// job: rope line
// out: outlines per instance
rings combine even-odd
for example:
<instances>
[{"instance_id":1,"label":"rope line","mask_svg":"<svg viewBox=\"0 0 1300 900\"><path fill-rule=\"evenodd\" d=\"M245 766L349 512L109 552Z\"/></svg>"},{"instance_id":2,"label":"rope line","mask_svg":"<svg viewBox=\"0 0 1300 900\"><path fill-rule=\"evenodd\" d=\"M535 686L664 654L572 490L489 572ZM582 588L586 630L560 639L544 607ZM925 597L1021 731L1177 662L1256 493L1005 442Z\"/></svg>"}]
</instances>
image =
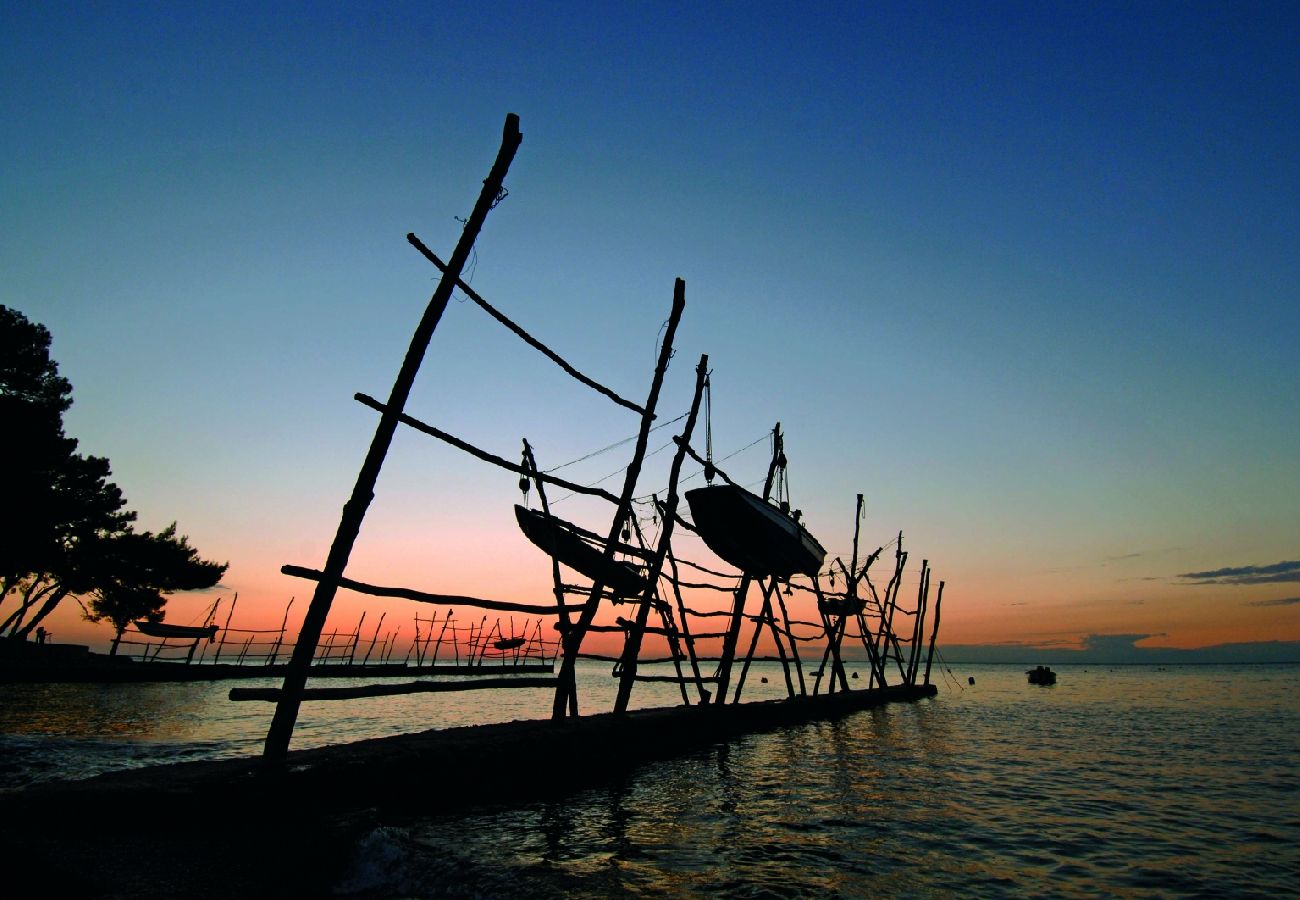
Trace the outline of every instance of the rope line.
<instances>
[{"instance_id":1,"label":"rope line","mask_svg":"<svg viewBox=\"0 0 1300 900\"><path fill-rule=\"evenodd\" d=\"M634 441L637 436L633 435L577 458L548 469L542 470L543 474L551 474L567 467L590 459ZM684 413L675 418L652 427L648 434L686 418L688 413ZM602 480L613 476L605 476ZM597 481L592 484L601 483Z\"/></svg>"}]
</instances>

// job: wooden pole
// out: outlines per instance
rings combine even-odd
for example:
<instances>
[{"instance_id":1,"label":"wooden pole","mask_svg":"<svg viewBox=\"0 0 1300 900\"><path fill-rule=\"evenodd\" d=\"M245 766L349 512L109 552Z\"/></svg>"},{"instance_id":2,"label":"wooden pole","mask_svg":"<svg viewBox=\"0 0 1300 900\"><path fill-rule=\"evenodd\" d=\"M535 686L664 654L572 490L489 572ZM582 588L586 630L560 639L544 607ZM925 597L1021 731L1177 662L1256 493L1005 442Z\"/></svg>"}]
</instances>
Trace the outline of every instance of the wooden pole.
<instances>
[{"instance_id":1,"label":"wooden pole","mask_svg":"<svg viewBox=\"0 0 1300 900\"><path fill-rule=\"evenodd\" d=\"M939 626L942 599L945 582L941 580L936 597L933 628L930 639L924 678L924 685L930 685L931 664L933 659Z\"/></svg>"},{"instance_id":2,"label":"wooden pole","mask_svg":"<svg viewBox=\"0 0 1300 900\"><path fill-rule=\"evenodd\" d=\"M461 605L501 612L520 612L534 614L556 614L557 608L553 606L481 599L459 595L434 594L406 588L379 586L344 577L334 579L336 585L356 592L373 596L400 598L435 605ZM281 566L282 573L304 579L320 581L326 579L326 575L320 571L293 565Z\"/></svg>"},{"instance_id":3,"label":"wooden pole","mask_svg":"<svg viewBox=\"0 0 1300 900\"><path fill-rule=\"evenodd\" d=\"M354 664L358 644L360 639L361 631L366 615L366 611L364 609L353 634L353 638L348 657L348 665Z\"/></svg>"},{"instance_id":4,"label":"wooden pole","mask_svg":"<svg viewBox=\"0 0 1300 900\"><path fill-rule=\"evenodd\" d=\"M270 764L281 764L286 757L315 649L337 590L337 579L342 578L367 510L373 498L378 477L428 345L463 270L482 225L501 194L505 175L522 140L518 117L512 113L506 118L499 152L445 271L413 336L350 497L342 511L340 523L324 567L324 578L318 582L285 676L281 694L264 744L263 759Z\"/></svg>"},{"instance_id":5,"label":"wooden pole","mask_svg":"<svg viewBox=\"0 0 1300 900\"><path fill-rule=\"evenodd\" d=\"M672 536L679 501L678 486L685 453L683 448L690 442L697 419L707 373L708 358L707 354L701 356L697 369L697 376L694 394L678 447L671 464L665 515L656 553L647 570L646 587L637 611L636 626L628 631L622 658L622 673L614 708L615 713L625 713L637 672L637 661L650 609L657 600L659 578Z\"/></svg>"},{"instance_id":6,"label":"wooden pole","mask_svg":"<svg viewBox=\"0 0 1300 900\"><path fill-rule=\"evenodd\" d=\"M680 619L679 625L692 669L693 676L697 686L701 704L708 703L712 693L704 687L703 678L699 666L699 661L694 644L695 639L689 631L687 613L680 587L678 564L670 547L668 553L668 560L672 571L671 582L679 613Z\"/></svg>"},{"instance_id":7,"label":"wooden pole","mask_svg":"<svg viewBox=\"0 0 1300 900\"><path fill-rule=\"evenodd\" d=\"M767 624L772 633L777 651L782 665L784 678L787 685L788 695L794 697L795 691L790 672L790 666L781 634L775 620L775 611L770 596L765 604ZM773 579L774 586L773 592L784 607L779 586ZM791 651L795 652L795 642L792 635L789 634Z\"/></svg>"},{"instance_id":8,"label":"wooden pole","mask_svg":"<svg viewBox=\"0 0 1300 900\"><path fill-rule=\"evenodd\" d=\"M495 620L493 625L490 629L486 628L486 617L484 617L484 624L485 628L482 632L482 639L480 643L480 648L478 665L482 665L488 649L492 642L492 635L496 633L499 639L500 635L500 622L499 618Z\"/></svg>"},{"instance_id":9,"label":"wooden pole","mask_svg":"<svg viewBox=\"0 0 1300 900\"><path fill-rule=\"evenodd\" d=\"M288 615L294 601L292 596L286 607L281 628L275 641L269 659L268 665L274 665L278 658L278 654L282 646L284 636L287 630L287 621Z\"/></svg>"},{"instance_id":10,"label":"wooden pole","mask_svg":"<svg viewBox=\"0 0 1300 900\"><path fill-rule=\"evenodd\" d=\"M464 294L492 317L531 346L538 350L558 365L568 374L585 385L604 395L618 404L638 413L644 413L644 409L576 370L566 361L496 309L484 299L470 286L458 278L457 285ZM445 274L449 268L426 246L413 234L409 234L408 240L422 255Z\"/></svg>"},{"instance_id":11,"label":"wooden pole","mask_svg":"<svg viewBox=\"0 0 1300 900\"><path fill-rule=\"evenodd\" d=\"M797 640L794 635L784 596L779 590L776 595L786 634L789 639L790 654L794 664L799 684L799 695L807 695L807 689L802 668L801 659L798 651ZM790 584L787 580L787 590Z\"/></svg>"},{"instance_id":12,"label":"wooden pole","mask_svg":"<svg viewBox=\"0 0 1300 900\"><path fill-rule=\"evenodd\" d=\"M436 438L483 461L520 475L529 475L575 493L603 498L613 504L617 504L619 498L603 489L581 485L540 472L529 473L524 467L492 454L402 412L398 417L398 423L406 425L414 430ZM363 393L355 393L353 399L381 413L387 411L385 404Z\"/></svg>"},{"instance_id":13,"label":"wooden pole","mask_svg":"<svg viewBox=\"0 0 1300 900\"><path fill-rule=\"evenodd\" d=\"M424 661L429 658L429 646L433 641L433 628L438 622L438 610L434 610L432 615L429 616L429 632L424 637L424 648L420 654L420 666L424 665Z\"/></svg>"},{"instance_id":14,"label":"wooden pole","mask_svg":"<svg viewBox=\"0 0 1300 900\"><path fill-rule=\"evenodd\" d=\"M908 679L908 684L914 684L919 666L919 653L924 634L924 623L928 601L930 578L930 571L927 560L923 560L921 584L918 590L918 601L910 652Z\"/></svg>"},{"instance_id":15,"label":"wooden pole","mask_svg":"<svg viewBox=\"0 0 1300 900\"><path fill-rule=\"evenodd\" d=\"M214 622L217 613L223 598L218 597L205 620L205 624L210 624ZM215 636L215 632L204 645L199 655L200 664L206 656L207 646L212 643Z\"/></svg>"},{"instance_id":16,"label":"wooden pole","mask_svg":"<svg viewBox=\"0 0 1300 900\"><path fill-rule=\"evenodd\" d=\"M421 693L459 692L477 690L535 688L553 688L556 680L551 677L497 677L463 681L422 681L399 683L385 683L359 686L311 688L304 693L303 700L340 700ZM280 688L236 688L229 690L229 699L233 701L277 701L283 695Z\"/></svg>"},{"instance_id":17,"label":"wooden pole","mask_svg":"<svg viewBox=\"0 0 1300 900\"><path fill-rule=\"evenodd\" d=\"M690 705L690 699L681 665L682 653L680 639L682 635L690 636L683 623L680 627L674 620L671 607L660 597L654 604L661 617L662 631L669 646L669 658L673 664L678 688L684 705ZM633 516L631 520L638 542L643 546L648 545L637 518ZM666 546L663 560L671 560L671 542ZM652 501L658 510L659 502L657 496L652 494ZM656 633L653 629L642 627L642 633ZM674 591L680 597L674 584ZM638 675L635 680L643 680Z\"/></svg>"},{"instance_id":18,"label":"wooden pole","mask_svg":"<svg viewBox=\"0 0 1300 900\"><path fill-rule=\"evenodd\" d=\"M673 303L647 401L644 408L633 457L626 471L623 488L604 549L604 558L607 563L613 560L615 548L622 526L630 511L633 496L643 461L662 383L672 355L672 348L676 332L685 304L685 282L680 278L675 281ZM567 709L576 707L576 658L586 631L596 614L604 585L598 581L593 583L587 599L573 628L564 632L562 639L565 647L552 713L554 720L563 718Z\"/></svg>"},{"instance_id":19,"label":"wooden pole","mask_svg":"<svg viewBox=\"0 0 1300 900\"><path fill-rule=\"evenodd\" d=\"M900 530L897 540L896 551L896 566L895 571L886 589L884 600L881 607L882 623L880 637L886 655L892 656L898 669L900 677L905 679L906 673L901 661L901 647L893 630L893 619L897 604L897 596L908 555L903 549L903 535Z\"/></svg>"},{"instance_id":20,"label":"wooden pole","mask_svg":"<svg viewBox=\"0 0 1300 900\"><path fill-rule=\"evenodd\" d=\"M754 620L754 629L749 647L737 680L732 703L739 703L745 680L756 649L757 644L764 627L771 614L771 592L778 589L776 577L772 576L766 582L759 580L763 601L759 614Z\"/></svg>"},{"instance_id":21,"label":"wooden pole","mask_svg":"<svg viewBox=\"0 0 1300 900\"><path fill-rule=\"evenodd\" d=\"M823 672L829 658L831 666L829 693L834 691L835 682L838 681L842 689L848 691L848 686L840 652L840 645L844 631L844 615L836 616L826 611L828 607L818 576L814 576L812 580L814 590L818 598L818 607L821 612L828 643L823 658Z\"/></svg>"},{"instance_id":22,"label":"wooden pole","mask_svg":"<svg viewBox=\"0 0 1300 900\"><path fill-rule=\"evenodd\" d=\"M571 624L570 612L565 602L565 595L558 557L550 553L553 582L553 590L556 601L561 632L566 633ZM525 468L530 474L537 489L539 501L544 515L550 516L550 509L545 490L546 481L542 476L529 442L523 439L523 452ZM569 715L578 715L576 691L569 696Z\"/></svg>"},{"instance_id":23,"label":"wooden pole","mask_svg":"<svg viewBox=\"0 0 1300 900\"><path fill-rule=\"evenodd\" d=\"M720 704L725 703L734 656L744 614L744 603L752 577L748 573L744 573L734 595L730 626L721 651L719 665L717 670L718 686L716 702ZM779 421L773 428L773 451L761 498L766 501L770 496L779 461L783 455L783 441Z\"/></svg>"},{"instance_id":24,"label":"wooden pole","mask_svg":"<svg viewBox=\"0 0 1300 900\"><path fill-rule=\"evenodd\" d=\"M376 626L375 631L363 661L364 666L369 660L379 636L386 613L386 610L381 616ZM381 653L380 659L382 659L382 648Z\"/></svg>"},{"instance_id":25,"label":"wooden pole","mask_svg":"<svg viewBox=\"0 0 1300 900\"><path fill-rule=\"evenodd\" d=\"M225 626L222 631L222 636L214 655L214 664L218 662L225 642L226 633L229 629L230 621L238 601L238 592L233 597L226 621Z\"/></svg>"},{"instance_id":26,"label":"wooden pole","mask_svg":"<svg viewBox=\"0 0 1300 900\"><path fill-rule=\"evenodd\" d=\"M859 628L859 638L868 656L872 671L868 688L878 686L882 688L886 686L882 660L876 650L876 643L879 636L872 633L865 615L865 598L859 592L859 586L865 581L878 608L880 604L867 573L872 565L883 551L883 546L871 554L855 574L852 602L858 610L856 614Z\"/></svg>"},{"instance_id":27,"label":"wooden pole","mask_svg":"<svg viewBox=\"0 0 1300 900\"><path fill-rule=\"evenodd\" d=\"M431 665L436 665L440 647L443 637L454 614L454 610L448 610L447 614L444 618L443 626L439 633L434 649L432 661ZM455 634L453 630L453 642L455 638Z\"/></svg>"}]
</instances>

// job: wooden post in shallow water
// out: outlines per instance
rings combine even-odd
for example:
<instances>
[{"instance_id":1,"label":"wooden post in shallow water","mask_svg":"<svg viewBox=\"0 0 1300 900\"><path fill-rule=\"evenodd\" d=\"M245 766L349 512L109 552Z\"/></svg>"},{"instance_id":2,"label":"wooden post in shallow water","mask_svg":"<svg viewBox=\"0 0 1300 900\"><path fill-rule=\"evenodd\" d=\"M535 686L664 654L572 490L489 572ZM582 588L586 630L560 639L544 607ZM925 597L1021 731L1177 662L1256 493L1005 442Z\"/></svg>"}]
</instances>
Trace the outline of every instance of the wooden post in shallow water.
<instances>
[{"instance_id":1,"label":"wooden post in shallow water","mask_svg":"<svg viewBox=\"0 0 1300 900\"><path fill-rule=\"evenodd\" d=\"M289 613L294 601L292 596L286 607L281 627L273 646L267 662L268 665L275 665L278 659L278 655L283 644L283 640L287 629L287 621Z\"/></svg>"},{"instance_id":2,"label":"wooden post in shallow water","mask_svg":"<svg viewBox=\"0 0 1300 900\"><path fill-rule=\"evenodd\" d=\"M941 609L941 603L945 582L941 580L939 586L935 602L934 619L924 675L924 684L929 685L930 681L931 664L933 659L939 626Z\"/></svg>"},{"instance_id":3,"label":"wooden post in shallow water","mask_svg":"<svg viewBox=\"0 0 1300 900\"><path fill-rule=\"evenodd\" d=\"M904 534L900 531L898 535L895 554L896 566L893 576L886 587L884 599L881 603L882 624L878 637L877 645L883 647L881 657L882 671L885 657L892 657L898 669L900 677L906 679L906 671L903 666L900 644L893 630L893 621L897 603L897 594L901 584L902 574L905 568L908 554L902 550Z\"/></svg>"},{"instance_id":4,"label":"wooden post in shallow water","mask_svg":"<svg viewBox=\"0 0 1300 900\"><path fill-rule=\"evenodd\" d=\"M922 641L924 636L923 632L926 609L928 601L930 572L927 560L923 560L918 595L917 606L914 622L913 635L909 645L909 659L907 681L908 685L914 685L919 665L919 654Z\"/></svg>"},{"instance_id":5,"label":"wooden post in shallow water","mask_svg":"<svg viewBox=\"0 0 1300 900\"><path fill-rule=\"evenodd\" d=\"M523 464L526 474L522 477L530 478L536 487L542 512L550 518L550 509L545 489L545 482L540 472L530 444L525 438L523 444ZM565 595L558 556L550 553L554 596L557 604L559 629L562 635L567 633L571 623L569 612L564 599ZM569 715L577 716L576 692L569 696Z\"/></svg>"},{"instance_id":6,"label":"wooden post in shallow water","mask_svg":"<svg viewBox=\"0 0 1300 900\"><path fill-rule=\"evenodd\" d=\"M707 374L708 356L703 354L697 367L697 379L692 402L671 466L662 529L656 552L647 570L645 590L638 609L634 627L628 630L622 657L622 672L613 712L621 713L626 711L636 676L642 639L652 605L664 602L658 595L658 584L664 561L673 534L679 500L678 488L682 464L697 420ZM670 645L676 649L675 636L670 636ZM666 632L670 626L665 616L664 624ZM685 686L682 682L682 694L686 697ZM674 651L674 660L679 655Z\"/></svg>"},{"instance_id":7,"label":"wooden post in shallow water","mask_svg":"<svg viewBox=\"0 0 1300 900\"><path fill-rule=\"evenodd\" d=\"M293 651L277 706L264 744L263 759L272 764L282 763L286 757L313 657L337 589L337 579L342 578L377 484L377 480L425 353L489 211L499 200L507 171L522 140L518 116L507 115L498 154L443 275L415 331L350 496L343 509L340 522Z\"/></svg>"},{"instance_id":8,"label":"wooden post in shallow water","mask_svg":"<svg viewBox=\"0 0 1300 900\"><path fill-rule=\"evenodd\" d=\"M790 653L797 674L799 685L799 692L801 696L808 695L800 657L797 646L797 641L793 633L791 622L783 595L778 591L776 596L784 624L785 633L789 640ZM787 668L786 676L788 682L789 676Z\"/></svg>"},{"instance_id":9,"label":"wooden post in shallow water","mask_svg":"<svg viewBox=\"0 0 1300 900\"><path fill-rule=\"evenodd\" d=\"M783 670L784 679L786 683L789 697L793 698L796 694L790 672L790 661L787 657L780 627L775 621L775 610L770 596L765 605L767 624L771 632ZM786 634L790 639L790 648L797 661L797 652L794 639L789 630L787 616ZM774 583L773 593L784 611L784 604L779 585Z\"/></svg>"},{"instance_id":10,"label":"wooden post in shallow water","mask_svg":"<svg viewBox=\"0 0 1300 900\"><path fill-rule=\"evenodd\" d=\"M670 545L667 556L672 572L669 580L676 600L679 615L678 624L686 648L694 679L699 695L699 704L707 704L711 696L709 690L704 687L704 680L700 671L698 655L695 648L696 637L689 632L688 613L681 590L680 574L678 565Z\"/></svg>"},{"instance_id":11,"label":"wooden post in shallow water","mask_svg":"<svg viewBox=\"0 0 1300 900\"><path fill-rule=\"evenodd\" d=\"M731 671L744 615L744 604L752 578L748 573L743 573L740 582L735 591L730 623L723 645L716 675L718 682L715 703L726 704ZM763 501L769 499L777 470L783 465L784 454L780 422L773 428L773 451L762 494Z\"/></svg>"},{"instance_id":12,"label":"wooden post in shallow water","mask_svg":"<svg viewBox=\"0 0 1300 900\"><path fill-rule=\"evenodd\" d=\"M222 650L224 646L226 635L229 630L230 622L238 600L237 592L233 597L226 621L225 626L222 630L221 637L214 655L214 664L219 662Z\"/></svg>"},{"instance_id":13,"label":"wooden post in shallow water","mask_svg":"<svg viewBox=\"0 0 1300 900\"><path fill-rule=\"evenodd\" d=\"M763 600L759 615L754 618L753 622L754 626L749 647L745 655L736 683L732 703L739 703L745 680L766 620L770 594L776 583L776 578L772 577L769 581L758 580L760 591ZM723 686L720 681L719 690L723 690Z\"/></svg>"},{"instance_id":14,"label":"wooden post in shallow water","mask_svg":"<svg viewBox=\"0 0 1300 900\"><path fill-rule=\"evenodd\" d=\"M633 496L644 458L661 388L672 354L676 331L685 305L685 282L679 278L675 280L673 301L647 401L644 407L634 452L625 474L624 485L604 547L604 559L607 564L612 561L623 524L630 513ZM595 580L573 627L562 635L563 655L552 712L553 719L563 719L567 711L576 716L576 661L583 639L595 616L605 585Z\"/></svg>"}]
</instances>

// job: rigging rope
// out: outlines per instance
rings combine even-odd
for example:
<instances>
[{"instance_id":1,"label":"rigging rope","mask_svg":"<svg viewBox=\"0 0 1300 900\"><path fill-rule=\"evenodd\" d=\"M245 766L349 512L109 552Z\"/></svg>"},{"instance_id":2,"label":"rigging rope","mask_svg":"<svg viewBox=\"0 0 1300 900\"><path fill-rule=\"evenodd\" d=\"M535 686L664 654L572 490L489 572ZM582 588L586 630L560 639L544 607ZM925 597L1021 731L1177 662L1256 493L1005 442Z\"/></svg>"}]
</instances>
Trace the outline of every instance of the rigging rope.
<instances>
[{"instance_id":1,"label":"rigging rope","mask_svg":"<svg viewBox=\"0 0 1300 900\"><path fill-rule=\"evenodd\" d=\"M546 474L550 474L580 462L590 459L633 441L638 437L633 435L591 452L585 455L562 464L542 471ZM651 433L686 418L688 413L684 413L675 418L652 427L647 433ZM607 478L612 476L604 476Z\"/></svg>"},{"instance_id":2,"label":"rigging rope","mask_svg":"<svg viewBox=\"0 0 1300 900\"><path fill-rule=\"evenodd\" d=\"M725 462L753 447L770 437L770 433L764 433L763 435L746 445L722 458L719 462ZM701 470L678 480L680 484L699 477L704 472ZM650 493L633 498L634 502L641 503L648 502L654 493ZM665 486L656 493L666 493L667 489ZM762 484L761 479L754 484Z\"/></svg>"},{"instance_id":3,"label":"rigging rope","mask_svg":"<svg viewBox=\"0 0 1300 900\"><path fill-rule=\"evenodd\" d=\"M707 484L711 485L715 476L715 469L713 459L713 449L711 419L711 375L706 372L704 383L705 398L706 438L706 463L704 472Z\"/></svg>"}]
</instances>

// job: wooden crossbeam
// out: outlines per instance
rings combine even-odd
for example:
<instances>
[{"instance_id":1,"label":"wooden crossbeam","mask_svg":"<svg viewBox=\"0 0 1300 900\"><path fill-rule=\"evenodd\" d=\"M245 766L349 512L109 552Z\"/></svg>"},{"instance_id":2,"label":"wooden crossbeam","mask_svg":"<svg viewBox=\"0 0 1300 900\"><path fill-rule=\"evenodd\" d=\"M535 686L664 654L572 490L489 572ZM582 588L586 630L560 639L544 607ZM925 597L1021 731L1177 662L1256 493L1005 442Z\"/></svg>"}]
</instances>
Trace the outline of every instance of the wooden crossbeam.
<instances>
[{"instance_id":1,"label":"wooden crossbeam","mask_svg":"<svg viewBox=\"0 0 1300 900\"><path fill-rule=\"evenodd\" d=\"M489 689L555 688L558 679L551 677L526 677L522 678L490 678L459 682L435 682L423 681L399 683L382 683L358 686L341 687L307 688L302 691L301 700L341 700L420 693L434 693ZM233 701L278 701L283 693L281 688L231 688L228 698Z\"/></svg>"},{"instance_id":2,"label":"wooden crossbeam","mask_svg":"<svg viewBox=\"0 0 1300 900\"><path fill-rule=\"evenodd\" d=\"M575 379L602 394L625 408L641 414L646 413L643 407L622 397L613 391L581 373L556 353L547 347L491 305L472 288L461 279L457 277L456 285L462 292L492 317L530 345L549 358ZM407 239L411 245L442 272L446 275L449 267L413 234L408 234Z\"/></svg>"},{"instance_id":3,"label":"wooden crossbeam","mask_svg":"<svg viewBox=\"0 0 1300 900\"><path fill-rule=\"evenodd\" d=\"M531 471L522 466L478 448L452 435L407 414L402 413L395 417L397 421L420 432L436 438L481 460L517 474L540 479L575 493L599 497L615 504L619 504L619 498L608 492L601 489L581 485L543 473ZM382 413L387 411L386 405L364 393L355 393L353 399Z\"/></svg>"},{"instance_id":4,"label":"wooden crossbeam","mask_svg":"<svg viewBox=\"0 0 1300 900\"><path fill-rule=\"evenodd\" d=\"M507 612L521 612L540 615L558 615L559 607L555 605L528 604L509 601L496 601L457 595L434 594L406 588L378 586L343 577L332 580L336 586L367 595L398 598L433 604L452 606L463 606ZM323 581L327 577L321 571L294 565L284 565L281 569L282 574L314 581Z\"/></svg>"}]
</instances>

